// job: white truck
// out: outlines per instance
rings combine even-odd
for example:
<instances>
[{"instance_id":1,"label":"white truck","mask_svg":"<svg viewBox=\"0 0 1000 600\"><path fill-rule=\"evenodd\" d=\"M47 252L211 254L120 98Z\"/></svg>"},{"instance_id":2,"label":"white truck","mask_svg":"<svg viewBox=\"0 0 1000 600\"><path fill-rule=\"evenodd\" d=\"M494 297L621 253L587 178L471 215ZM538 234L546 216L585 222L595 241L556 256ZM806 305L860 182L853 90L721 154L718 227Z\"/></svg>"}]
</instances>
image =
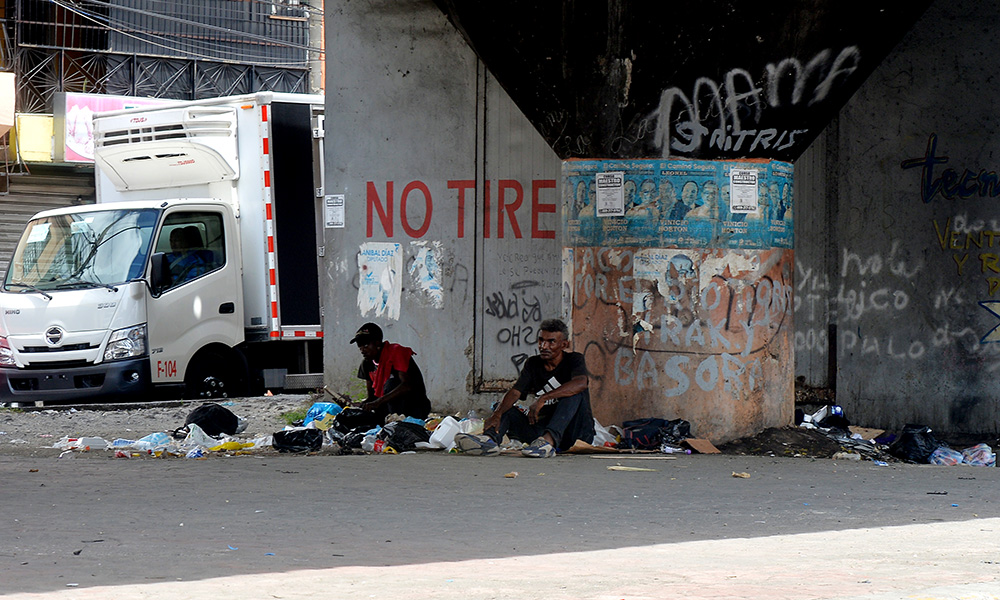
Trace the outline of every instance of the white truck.
<instances>
[{"instance_id":1,"label":"white truck","mask_svg":"<svg viewBox=\"0 0 1000 600\"><path fill-rule=\"evenodd\" d=\"M17 245L0 292L0 402L67 402L99 397L142 398L153 391L180 392L187 398L221 397L263 392L264 386L297 389L322 386L321 236L323 96L260 93L97 114L94 119L97 204L42 211L30 220Z\"/></svg>"}]
</instances>

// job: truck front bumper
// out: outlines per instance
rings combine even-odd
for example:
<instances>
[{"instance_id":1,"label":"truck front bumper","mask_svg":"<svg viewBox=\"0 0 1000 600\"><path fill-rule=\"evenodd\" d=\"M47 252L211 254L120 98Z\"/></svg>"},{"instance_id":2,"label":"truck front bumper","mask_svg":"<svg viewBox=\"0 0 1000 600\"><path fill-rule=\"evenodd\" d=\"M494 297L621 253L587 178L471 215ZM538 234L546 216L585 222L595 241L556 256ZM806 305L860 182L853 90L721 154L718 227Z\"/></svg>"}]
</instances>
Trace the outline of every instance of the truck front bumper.
<instances>
[{"instance_id":1,"label":"truck front bumper","mask_svg":"<svg viewBox=\"0 0 1000 600\"><path fill-rule=\"evenodd\" d=\"M124 361L117 361L90 366L54 369L22 369L0 368L0 401L7 402L59 401L83 400L105 396L125 396L147 392L151 387L151 381L148 357Z\"/></svg>"}]
</instances>

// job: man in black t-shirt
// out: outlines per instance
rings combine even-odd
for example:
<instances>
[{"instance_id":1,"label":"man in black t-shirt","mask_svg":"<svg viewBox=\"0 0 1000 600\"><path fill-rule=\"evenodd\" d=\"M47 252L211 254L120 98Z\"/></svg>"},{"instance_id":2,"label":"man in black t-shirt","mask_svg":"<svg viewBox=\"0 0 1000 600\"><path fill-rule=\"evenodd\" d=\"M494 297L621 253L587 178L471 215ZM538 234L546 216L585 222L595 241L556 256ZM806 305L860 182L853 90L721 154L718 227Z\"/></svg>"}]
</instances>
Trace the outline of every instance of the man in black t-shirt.
<instances>
[{"instance_id":1,"label":"man in black t-shirt","mask_svg":"<svg viewBox=\"0 0 1000 600\"><path fill-rule=\"evenodd\" d=\"M590 404L587 373L583 354L565 350L569 345L567 326L562 320L550 319L540 323L538 339L539 354L528 358L518 379L484 423L483 435L459 434L455 438L458 449L466 454L491 456L499 453L499 446L505 434L509 437L530 444L521 451L525 456L539 458L552 457L557 450L568 450L578 439L591 444L594 436L594 421ZM537 397L525 413L515 405L519 399L533 393Z\"/></svg>"}]
</instances>

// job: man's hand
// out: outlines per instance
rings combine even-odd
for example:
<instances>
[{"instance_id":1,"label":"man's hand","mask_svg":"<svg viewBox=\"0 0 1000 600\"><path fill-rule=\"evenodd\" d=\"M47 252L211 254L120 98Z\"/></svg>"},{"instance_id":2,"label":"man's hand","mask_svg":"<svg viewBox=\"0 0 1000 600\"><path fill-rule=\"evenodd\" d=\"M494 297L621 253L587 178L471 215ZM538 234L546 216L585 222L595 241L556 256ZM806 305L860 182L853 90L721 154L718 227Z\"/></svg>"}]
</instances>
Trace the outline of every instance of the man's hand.
<instances>
[{"instance_id":1,"label":"man's hand","mask_svg":"<svg viewBox=\"0 0 1000 600\"><path fill-rule=\"evenodd\" d=\"M539 412L546 405L546 400L544 396L539 396L536 400L530 407L527 416L530 424L535 424L538 419Z\"/></svg>"},{"instance_id":2,"label":"man's hand","mask_svg":"<svg viewBox=\"0 0 1000 600\"><path fill-rule=\"evenodd\" d=\"M485 431L492 429L498 429L501 421L501 416L495 413L493 413L484 420L483 427Z\"/></svg>"},{"instance_id":3,"label":"man's hand","mask_svg":"<svg viewBox=\"0 0 1000 600\"><path fill-rule=\"evenodd\" d=\"M381 403L380 399L371 399L373 400L368 400L362 403L359 407L364 411L368 411L370 412L375 410Z\"/></svg>"}]
</instances>

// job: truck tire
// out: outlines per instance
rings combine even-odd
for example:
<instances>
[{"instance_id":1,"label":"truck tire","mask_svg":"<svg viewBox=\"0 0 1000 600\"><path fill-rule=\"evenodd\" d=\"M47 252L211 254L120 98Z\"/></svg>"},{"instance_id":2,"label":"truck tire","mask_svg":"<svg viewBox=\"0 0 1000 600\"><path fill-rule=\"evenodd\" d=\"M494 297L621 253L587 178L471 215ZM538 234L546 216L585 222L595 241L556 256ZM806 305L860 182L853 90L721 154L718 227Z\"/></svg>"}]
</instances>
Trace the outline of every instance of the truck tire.
<instances>
[{"instance_id":1,"label":"truck tire","mask_svg":"<svg viewBox=\"0 0 1000 600\"><path fill-rule=\"evenodd\" d=\"M205 350L197 354L192 360L185 377L185 399L204 399L237 397L245 394L246 384L246 370L242 361L231 353L225 353L215 350Z\"/></svg>"}]
</instances>

